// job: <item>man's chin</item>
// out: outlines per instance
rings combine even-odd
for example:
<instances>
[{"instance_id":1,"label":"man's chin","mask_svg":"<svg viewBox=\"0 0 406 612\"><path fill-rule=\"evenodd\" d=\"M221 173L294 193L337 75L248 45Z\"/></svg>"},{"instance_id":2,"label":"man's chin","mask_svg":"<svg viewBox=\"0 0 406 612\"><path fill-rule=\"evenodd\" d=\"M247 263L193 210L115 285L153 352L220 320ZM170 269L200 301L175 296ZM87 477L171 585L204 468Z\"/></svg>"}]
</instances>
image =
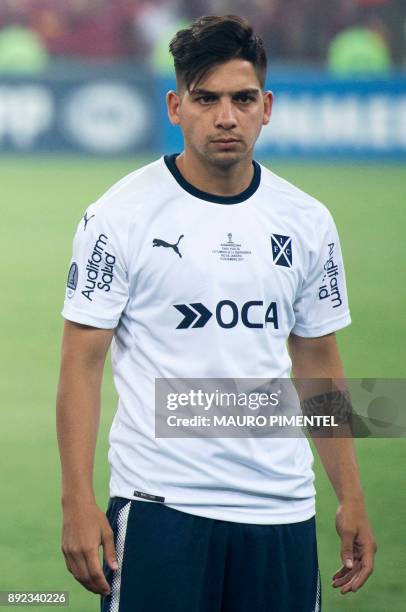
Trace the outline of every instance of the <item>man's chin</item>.
<instances>
[{"instance_id":1,"label":"man's chin","mask_svg":"<svg viewBox=\"0 0 406 612\"><path fill-rule=\"evenodd\" d=\"M214 165L221 167L230 167L235 165L241 162L246 156L239 151L233 151L230 150L226 151L219 151L215 152L211 151L207 156L209 161Z\"/></svg>"}]
</instances>

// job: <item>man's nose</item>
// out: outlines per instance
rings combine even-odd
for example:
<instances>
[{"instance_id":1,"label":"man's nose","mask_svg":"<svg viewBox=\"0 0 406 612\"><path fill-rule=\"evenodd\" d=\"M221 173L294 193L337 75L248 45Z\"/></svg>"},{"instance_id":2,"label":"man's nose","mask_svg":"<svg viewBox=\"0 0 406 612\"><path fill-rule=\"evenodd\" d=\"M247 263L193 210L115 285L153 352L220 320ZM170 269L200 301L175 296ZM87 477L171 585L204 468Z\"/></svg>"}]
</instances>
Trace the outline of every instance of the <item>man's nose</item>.
<instances>
[{"instance_id":1,"label":"man's nose","mask_svg":"<svg viewBox=\"0 0 406 612\"><path fill-rule=\"evenodd\" d=\"M231 102L232 101L222 101L220 105L216 119L216 127L221 127L228 130L233 128L236 126L236 122L235 111Z\"/></svg>"}]
</instances>

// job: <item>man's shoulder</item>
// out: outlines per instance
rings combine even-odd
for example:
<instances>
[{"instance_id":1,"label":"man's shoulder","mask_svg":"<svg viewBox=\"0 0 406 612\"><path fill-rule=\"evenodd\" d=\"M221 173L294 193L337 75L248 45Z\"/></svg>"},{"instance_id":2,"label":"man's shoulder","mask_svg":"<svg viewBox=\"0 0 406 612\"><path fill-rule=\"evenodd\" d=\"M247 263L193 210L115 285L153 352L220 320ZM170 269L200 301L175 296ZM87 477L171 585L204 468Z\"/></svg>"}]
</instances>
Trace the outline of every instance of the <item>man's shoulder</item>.
<instances>
[{"instance_id":1,"label":"man's shoulder","mask_svg":"<svg viewBox=\"0 0 406 612\"><path fill-rule=\"evenodd\" d=\"M162 183L165 178L165 169L163 159L159 158L131 172L123 177L115 183L96 200L92 205L92 209L96 209L99 213L111 218L132 215L144 204L150 202L162 192Z\"/></svg>"},{"instance_id":2,"label":"man's shoulder","mask_svg":"<svg viewBox=\"0 0 406 612\"><path fill-rule=\"evenodd\" d=\"M323 220L327 221L331 218L331 214L326 205L316 198L274 172L265 166L261 165L262 173L262 182L264 189L269 191L272 196L272 201L277 202L288 212L301 217L311 218L314 220Z\"/></svg>"}]
</instances>

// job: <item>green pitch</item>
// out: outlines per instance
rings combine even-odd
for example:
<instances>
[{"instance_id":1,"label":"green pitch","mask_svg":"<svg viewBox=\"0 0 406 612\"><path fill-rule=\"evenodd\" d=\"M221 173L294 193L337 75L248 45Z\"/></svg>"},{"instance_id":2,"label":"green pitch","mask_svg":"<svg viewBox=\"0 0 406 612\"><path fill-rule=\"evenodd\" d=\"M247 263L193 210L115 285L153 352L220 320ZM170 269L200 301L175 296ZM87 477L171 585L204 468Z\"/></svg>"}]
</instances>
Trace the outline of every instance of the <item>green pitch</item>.
<instances>
[{"instance_id":1,"label":"green pitch","mask_svg":"<svg viewBox=\"0 0 406 612\"><path fill-rule=\"evenodd\" d=\"M86 207L117 179L147 160L94 161L74 158L2 158L0 165L2 245L1 265L1 344L2 358L0 394L2 407L0 437L1 485L0 525L1 558L0 563L0 590L69 590L71 612L98 611L99 599L79 586L66 570L60 548L59 463L55 436L54 411L62 320L59 314L64 296L73 232ZM268 162L270 168L326 203L333 213L340 232L346 267L353 325L338 335L348 377L401 377L405 375L406 297L404 245L406 175L404 167L388 165L326 164L285 164ZM405 576L406 560L404 510L406 506L406 440L362 440L357 442L358 454L369 511L379 546L375 575L359 593L343 597L330 587L330 577L339 564L339 547L334 525L335 497L317 461L318 512L317 516L325 611L398 612L404 609L406 598ZM105 509L108 495L107 435L115 407L115 396L108 367L104 389L102 419L96 463L95 483L99 504Z\"/></svg>"}]
</instances>

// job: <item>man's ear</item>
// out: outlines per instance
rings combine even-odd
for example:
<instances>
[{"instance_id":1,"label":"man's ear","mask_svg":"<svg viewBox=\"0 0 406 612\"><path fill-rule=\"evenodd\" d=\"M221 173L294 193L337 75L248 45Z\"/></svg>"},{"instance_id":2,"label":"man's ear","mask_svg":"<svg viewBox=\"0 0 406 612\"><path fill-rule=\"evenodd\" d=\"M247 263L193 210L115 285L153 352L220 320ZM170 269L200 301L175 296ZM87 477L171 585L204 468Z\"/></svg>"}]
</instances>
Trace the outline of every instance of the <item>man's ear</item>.
<instances>
[{"instance_id":1,"label":"man's ear","mask_svg":"<svg viewBox=\"0 0 406 612\"><path fill-rule=\"evenodd\" d=\"M269 124L272 112L273 103L274 97L272 91L266 91L263 93L264 103L264 108L263 125L265 125Z\"/></svg>"},{"instance_id":2,"label":"man's ear","mask_svg":"<svg viewBox=\"0 0 406 612\"><path fill-rule=\"evenodd\" d=\"M169 119L172 125L179 125L180 123L179 108L180 110L181 99L177 92L172 90L167 93L166 98L167 110Z\"/></svg>"}]
</instances>

